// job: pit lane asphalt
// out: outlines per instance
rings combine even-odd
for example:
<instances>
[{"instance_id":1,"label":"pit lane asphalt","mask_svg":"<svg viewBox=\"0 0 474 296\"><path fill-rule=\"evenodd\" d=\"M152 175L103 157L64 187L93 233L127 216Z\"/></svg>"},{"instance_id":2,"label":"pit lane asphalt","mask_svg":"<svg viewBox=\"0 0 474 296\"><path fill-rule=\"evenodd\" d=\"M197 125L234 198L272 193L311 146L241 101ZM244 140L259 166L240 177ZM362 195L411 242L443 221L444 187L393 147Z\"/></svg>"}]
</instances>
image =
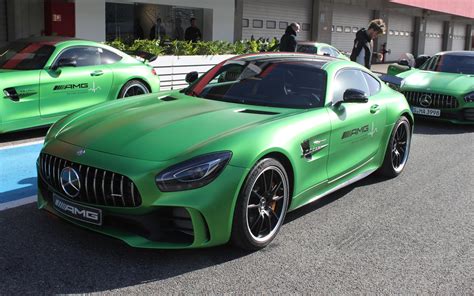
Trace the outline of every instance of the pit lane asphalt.
<instances>
[{"instance_id":1,"label":"pit lane asphalt","mask_svg":"<svg viewBox=\"0 0 474 296\"><path fill-rule=\"evenodd\" d=\"M192 293L253 293L378 294L474 294L474 126L462 126L417 120L408 165L398 178L386 180L371 176L310 205L289 214L281 231L270 246L258 252L246 253L228 246L198 250L170 251L133 249L118 241L74 226L38 210L31 204L0 212L0 294L86 293L95 292L147 294Z\"/></svg>"}]
</instances>

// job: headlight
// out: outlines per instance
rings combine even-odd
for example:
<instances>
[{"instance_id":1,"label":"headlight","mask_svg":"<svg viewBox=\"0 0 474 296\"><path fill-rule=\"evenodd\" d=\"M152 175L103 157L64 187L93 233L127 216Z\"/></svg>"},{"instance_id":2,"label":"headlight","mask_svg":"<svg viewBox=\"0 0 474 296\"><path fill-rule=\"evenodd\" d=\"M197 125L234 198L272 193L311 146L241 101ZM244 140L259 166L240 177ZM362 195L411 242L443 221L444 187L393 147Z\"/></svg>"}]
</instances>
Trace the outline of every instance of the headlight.
<instances>
[{"instance_id":1,"label":"headlight","mask_svg":"<svg viewBox=\"0 0 474 296\"><path fill-rule=\"evenodd\" d=\"M474 92L472 92L468 94L464 97L465 102L469 103L474 102Z\"/></svg>"},{"instance_id":2,"label":"headlight","mask_svg":"<svg viewBox=\"0 0 474 296\"><path fill-rule=\"evenodd\" d=\"M159 189L164 192L179 191L188 190L202 187L213 181L223 170L229 161L232 155L231 151L225 151L199 156L170 167L159 173L156 177L156 183Z\"/></svg>"}]
</instances>

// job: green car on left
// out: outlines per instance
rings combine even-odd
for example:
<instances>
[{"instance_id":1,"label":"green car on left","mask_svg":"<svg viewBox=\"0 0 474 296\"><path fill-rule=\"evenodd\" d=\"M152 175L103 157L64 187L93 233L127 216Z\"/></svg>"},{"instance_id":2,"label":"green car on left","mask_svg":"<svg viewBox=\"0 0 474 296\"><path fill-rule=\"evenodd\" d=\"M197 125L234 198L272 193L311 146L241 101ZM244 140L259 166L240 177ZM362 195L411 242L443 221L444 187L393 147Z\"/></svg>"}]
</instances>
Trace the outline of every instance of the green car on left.
<instances>
[{"instance_id":1,"label":"green car on left","mask_svg":"<svg viewBox=\"0 0 474 296\"><path fill-rule=\"evenodd\" d=\"M38 38L21 39L10 43L0 49L0 86L3 96L0 100L0 133L48 125L53 123L62 117L77 110L106 101L159 91L160 84L158 76L152 67L116 49L96 42L62 37L36 37Z\"/></svg>"}]
</instances>

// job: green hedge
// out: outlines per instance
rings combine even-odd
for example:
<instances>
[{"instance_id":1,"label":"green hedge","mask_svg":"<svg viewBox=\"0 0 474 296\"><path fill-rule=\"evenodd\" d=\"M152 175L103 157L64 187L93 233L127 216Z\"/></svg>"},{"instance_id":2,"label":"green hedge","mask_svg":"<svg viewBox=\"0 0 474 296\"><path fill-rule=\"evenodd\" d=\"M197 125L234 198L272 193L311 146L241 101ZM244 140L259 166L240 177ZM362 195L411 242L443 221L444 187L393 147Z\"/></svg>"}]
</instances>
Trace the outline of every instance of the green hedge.
<instances>
[{"instance_id":1,"label":"green hedge","mask_svg":"<svg viewBox=\"0 0 474 296\"><path fill-rule=\"evenodd\" d=\"M265 40L261 39L257 40L239 41L232 43L225 41L202 41L194 43L187 41L179 41L161 42L158 40L136 40L131 44L126 44L120 40L115 40L111 42L106 42L107 45L114 47L122 51L131 51L138 50L148 52L157 55L213 55L236 54L256 53L257 52L276 51L278 47L278 40L274 38L270 40Z\"/></svg>"}]
</instances>

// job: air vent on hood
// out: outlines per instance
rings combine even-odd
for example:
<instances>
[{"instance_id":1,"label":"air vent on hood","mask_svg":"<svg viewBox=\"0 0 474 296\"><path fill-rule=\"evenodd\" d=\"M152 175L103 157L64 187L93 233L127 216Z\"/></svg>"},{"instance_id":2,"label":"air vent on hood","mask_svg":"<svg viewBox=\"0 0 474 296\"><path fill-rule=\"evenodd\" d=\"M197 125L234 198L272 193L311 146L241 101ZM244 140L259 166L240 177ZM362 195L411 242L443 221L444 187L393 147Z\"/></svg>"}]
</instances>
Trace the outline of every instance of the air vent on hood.
<instances>
[{"instance_id":1,"label":"air vent on hood","mask_svg":"<svg viewBox=\"0 0 474 296\"><path fill-rule=\"evenodd\" d=\"M167 96L160 98L160 100L165 101L173 101L178 99L175 98L170 96Z\"/></svg>"},{"instance_id":2,"label":"air vent on hood","mask_svg":"<svg viewBox=\"0 0 474 296\"><path fill-rule=\"evenodd\" d=\"M259 110L248 109L244 109L242 110L237 111L240 113L260 114L261 115L276 115L280 113L267 111Z\"/></svg>"}]
</instances>

